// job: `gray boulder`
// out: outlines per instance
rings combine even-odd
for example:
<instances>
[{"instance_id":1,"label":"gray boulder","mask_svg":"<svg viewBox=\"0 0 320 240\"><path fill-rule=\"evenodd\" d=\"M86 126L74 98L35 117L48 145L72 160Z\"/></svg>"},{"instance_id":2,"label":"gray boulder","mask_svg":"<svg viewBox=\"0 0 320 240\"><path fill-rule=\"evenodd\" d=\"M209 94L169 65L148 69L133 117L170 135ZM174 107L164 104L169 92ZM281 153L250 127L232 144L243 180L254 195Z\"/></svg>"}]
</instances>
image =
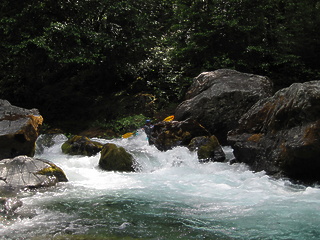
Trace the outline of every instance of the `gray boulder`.
<instances>
[{"instance_id":1,"label":"gray boulder","mask_svg":"<svg viewBox=\"0 0 320 240\"><path fill-rule=\"evenodd\" d=\"M0 100L0 160L6 158L11 158L20 155L26 155L32 157L35 152L35 143L37 138L39 134L39 129L42 124L43 119L38 110L34 109L29 110L13 106L9 102L5 100Z\"/></svg>"},{"instance_id":2,"label":"gray boulder","mask_svg":"<svg viewBox=\"0 0 320 240\"><path fill-rule=\"evenodd\" d=\"M320 81L312 81L310 82L293 84L288 88L283 89L279 91L272 97L260 101L253 106L241 119L237 128L228 134L228 140L231 142L237 161L247 163L255 171L266 171L268 174L280 177L288 177L293 180L296 180L308 183L320 181Z\"/></svg>"},{"instance_id":3,"label":"gray boulder","mask_svg":"<svg viewBox=\"0 0 320 240\"><path fill-rule=\"evenodd\" d=\"M251 106L261 99L268 97L272 95L273 87L272 83L267 77L243 73L233 70L225 69L221 69L211 72L205 72L196 77L186 96L187 99L178 106L175 112L175 119L181 121L189 118L197 120L202 125L212 134L218 138L221 144L226 144L227 132L238 126L238 122L241 116L249 110Z\"/></svg>"},{"instance_id":4,"label":"gray boulder","mask_svg":"<svg viewBox=\"0 0 320 240\"><path fill-rule=\"evenodd\" d=\"M55 185L58 182L64 182L68 181L66 176L62 169L56 166L56 165L49 161L39 159L35 159L27 156L19 156L12 159L3 159L0 163L0 192L7 192L14 191L22 189L30 189L42 187L47 187Z\"/></svg>"},{"instance_id":5,"label":"gray boulder","mask_svg":"<svg viewBox=\"0 0 320 240\"><path fill-rule=\"evenodd\" d=\"M66 143L65 142L69 139L63 134L40 134L36 141L36 154L39 155L44 153L45 149L51 148L52 147L56 144Z\"/></svg>"}]
</instances>

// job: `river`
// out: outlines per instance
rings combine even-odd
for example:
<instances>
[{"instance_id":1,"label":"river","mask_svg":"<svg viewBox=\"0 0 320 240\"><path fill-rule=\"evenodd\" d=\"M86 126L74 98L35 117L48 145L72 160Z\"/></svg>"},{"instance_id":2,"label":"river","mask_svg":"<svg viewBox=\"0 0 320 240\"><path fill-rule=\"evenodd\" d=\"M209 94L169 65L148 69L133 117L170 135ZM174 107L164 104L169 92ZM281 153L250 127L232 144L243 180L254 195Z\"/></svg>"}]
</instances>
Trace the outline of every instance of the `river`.
<instances>
[{"instance_id":1,"label":"river","mask_svg":"<svg viewBox=\"0 0 320 240\"><path fill-rule=\"evenodd\" d=\"M112 142L123 147L132 154L141 167L141 172L127 173L102 171L98 168L99 154L93 157L73 156L64 155L61 151L61 145L66 139L60 135L55 138L55 144L37 153L36 157L52 161L64 170L69 180L49 189L32 192L23 192L18 195L24 203L17 215L10 219L0 220L0 239L164 239L187 239L238 240L259 239L307 240L320 238L320 189L316 187L308 187L292 184L286 180L275 180L269 177L263 172L254 173L243 164L213 163L199 164L195 153L189 152L187 148L178 147L166 152L160 152L153 146L149 146L144 133L140 131L137 136L126 139L116 139L112 140L94 139L103 143ZM228 159L232 158L232 148L224 147Z\"/></svg>"}]
</instances>

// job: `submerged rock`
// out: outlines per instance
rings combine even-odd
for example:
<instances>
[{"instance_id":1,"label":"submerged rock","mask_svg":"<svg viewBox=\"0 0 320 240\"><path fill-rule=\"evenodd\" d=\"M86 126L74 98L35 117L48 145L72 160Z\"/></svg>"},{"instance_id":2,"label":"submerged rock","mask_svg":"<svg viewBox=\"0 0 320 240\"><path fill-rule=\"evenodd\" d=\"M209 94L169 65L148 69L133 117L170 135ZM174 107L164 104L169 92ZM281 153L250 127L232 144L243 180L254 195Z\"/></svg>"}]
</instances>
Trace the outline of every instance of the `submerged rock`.
<instances>
[{"instance_id":1,"label":"submerged rock","mask_svg":"<svg viewBox=\"0 0 320 240\"><path fill-rule=\"evenodd\" d=\"M238 128L230 132L228 138L232 145L237 161L247 163L255 171L265 170L269 174L288 177L294 180L299 180L305 182L309 182L320 181L320 108L320 81L312 81L310 82L293 84L288 88L283 89L279 91L272 97L262 100L257 103L242 117Z\"/></svg>"},{"instance_id":2,"label":"submerged rock","mask_svg":"<svg viewBox=\"0 0 320 240\"><path fill-rule=\"evenodd\" d=\"M23 205L22 201L17 198L5 198L1 197L0 200L0 215L10 215L14 213L17 209Z\"/></svg>"},{"instance_id":3,"label":"submerged rock","mask_svg":"<svg viewBox=\"0 0 320 240\"><path fill-rule=\"evenodd\" d=\"M47 148L53 147L55 144L65 142L69 139L63 134L42 134L37 138L36 145L36 154L43 154L44 150Z\"/></svg>"},{"instance_id":4,"label":"submerged rock","mask_svg":"<svg viewBox=\"0 0 320 240\"><path fill-rule=\"evenodd\" d=\"M34 156L35 150L35 143L37 138L39 134L39 129L43 121L42 117L37 109L30 109L32 110L25 109L11 105L8 101L0 99L0 160L6 158L10 158L21 155Z\"/></svg>"},{"instance_id":5,"label":"submerged rock","mask_svg":"<svg viewBox=\"0 0 320 240\"><path fill-rule=\"evenodd\" d=\"M59 182L64 182L68 181L66 176L62 169L58 167L54 164L49 161L39 159L35 159L30 157L24 156L19 156L12 159L5 159L0 162L0 192L5 191L14 191L25 188L30 189L42 187L47 187L52 186Z\"/></svg>"},{"instance_id":6,"label":"submerged rock","mask_svg":"<svg viewBox=\"0 0 320 240\"><path fill-rule=\"evenodd\" d=\"M225 69L222 69L211 72L205 72L196 77L186 96L187 99L178 106L175 112L175 118L180 121L190 118L196 120L207 129L210 133L215 135L222 144L226 144L227 132L238 126L238 122L241 116L249 110L251 106L261 99L271 96L273 88L272 82L267 77L243 73L233 70Z\"/></svg>"},{"instance_id":7,"label":"submerged rock","mask_svg":"<svg viewBox=\"0 0 320 240\"><path fill-rule=\"evenodd\" d=\"M200 162L211 162L209 161L216 162L223 162L227 159L226 158L225 154L218 140L215 136L209 136L211 137L205 136L200 136L202 137L197 137L193 138L187 148L191 151L196 151Z\"/></svg>"},{"instance_id":8,"label":"submerged rock","mask_svg":"<svg viewBox=\"0 0 320 240\"><path fill-rule=\"evenodd\" d=\"M205 128L195 121L190 119L185 121L181 121L161 122L154 125L153 130L151 135L151 139L155 146L161 151L166 151L178 146L188 146L191 140L196 137L201 136L209 136L209 132Z\"/></svg>"},{"instance_id":9,"label":"submerged rock","mask_svg":"<svg viewBox=\"0 0 320 240\"><path fill-rule=\"evenodd\" d=\"M78 155L91 156L95 155L102 150L103 146L103 144L91 140L87 137L81 136L74 136L63 144L61 148L63 153L71 155Z\"/></svg>"},{"instance_id":10,"label":"submerged rock","mask_svg":"<svg viewBox=\"0 0 320 240\"><path fill-rule=\"evenodd\" d=\"M105 144L101 152L101 156L99 162L99 167L104 170L111 171L125 171L130 172L135 170L134 167L134 159L132 155L126 151L123 147L118 147L117 145L110 143L106 143L108 144Z\"/></svg>"}]
</instances>

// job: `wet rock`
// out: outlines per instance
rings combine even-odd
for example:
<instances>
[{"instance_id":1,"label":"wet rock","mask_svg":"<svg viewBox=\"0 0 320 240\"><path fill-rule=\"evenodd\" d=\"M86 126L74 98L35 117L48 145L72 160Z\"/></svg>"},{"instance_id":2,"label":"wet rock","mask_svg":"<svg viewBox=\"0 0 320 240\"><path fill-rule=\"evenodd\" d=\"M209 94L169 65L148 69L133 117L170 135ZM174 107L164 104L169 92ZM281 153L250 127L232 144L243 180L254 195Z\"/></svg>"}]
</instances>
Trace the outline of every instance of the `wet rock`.
<instances>
[{"instance_id":1,"label":"wet rock","mask_svg":"<svg viewBox=\"0 0 320 240\"><path fill-rule=\"evenodd\" d=\"M21 108L11 105L8 101L0 99L0 160L6 158L11 158L20 155L26 155L32 157L35 152L35 143L37 138L39 134L39 129L43 121L42 117L37 109L32 109L30 110Z\"/></svg>"},{"instance_id":2,"label":"wet rock","mask_svg":"<svg viewBox=\"0 0 320 240\"><path fill-rule=\"evenodd\" d=\"M188 119L190 120L182 121L160 122L154 125L153 130L151 135L151 139L155 146L161 151L166 151L178 146L188 146L192 139L198 136L210 136L209 132L205 128L195 121Z\"/></svg>"},{"instance_id":3,"label":"wet rock","mask_svg":"<svg viewBox=\"0 0 320 240\"><path fill-rule=\"evenodd\" d=\"M255 171L265 170L269 174L280 177L284 176L292 179L309 183L310 182L320 181L320 163L319 159L320 153L320 81L313 81L304 83L296 83L287 88L280 90L272 97L262 100L257 103L242 117L238 128L230 132L228 138L234 149L234 154L237 160L248 164Z\"/></svg>"},{"instance_id":4,"label":"wet rock","mask_svg":"<svg viewBox=\"0 0 320 240\"><path fill-rule=\"evenodd\" d=\"M2 215L6 215L13 214L17 209L23 205L22 201L17 198L5 198L1 197L0 200L0 214Z\"/></svg>"},{"instance_id":5,"label":"wet rock","mask_svg":"<svg viewBox=\"0 0 320 240\"><path fill-rule=\"evenodd\" d=\"M218 138L221 144L226 145L227 143L227 132L238 126L238 122L241 116L249 110L251 106L261 99L271 96L273 88L272 83L267 77L243 73L233 70L225 69L221 69L211 72L205 72L196 77L187 94L186 95L186 100L179 105L175 112L175 116L176 120L185 120L189 118L197 120L202 125L212 134Z\"/></svg>"},{"instance_id":6,"label":"wet rock","mask_svg":"<svg viewBox=\"0 0 320 240\"><path fill-rule=\"evenodd\" d=\"M48 148L53 147L55 144L65 142L69 139L63 134L42 134L37 138L36 145L36 154L42 154L46 148Z\"/></svg>"},{"instance_id":7,"label":"wet rock","mask_svg":"<svg viewBox=\"0 0 320 240\"><path fill-rule=\"evenodd\" d=\"M104 170L111 171L123 171L130 172L135 170L134 167L134 159L132 155L126 151L123 147L118 147L117 145L110 143L106 143L108 144L105 144L101 152L101 156L99 162L99 167Z\"/></svg>"},{"instance_id":8,"label":"wet rock","mask_svg":"<svg viewBox=\"0 0 320 240\"><path fill-rule=\"evenodd\" d=\"M25 156L19 156L12 159L3 159L0 163L0 192L10 190L14 191L25 188L30 189L42 187L47 187L52 186L59 182L64 182L68 181L66 176L62 169L58 167L54 164L49 161L38 159L33 158Z\"/></svg>"},{"instance_id":9,"label":"wet rock","mask_svg":"<svg viewBox=\"0 0 320 240\"><path fill-rule=\"evenodd\" d=\"M74 136L63 144L61 148L63 153L71 155L78 155L91 156L95 155L102 150L103 146L101 143L93 141L86 137L82 136Z\"/></svg>"},{"instance_id":10,"label":"wet rock","mask_svg":"<svg viewBox=\"0 0 320 240\"><path fill-rule=\"evenodd\" d=\"M201 137L196 137L192 139L188 147L190 151L196 151L197 153L198 158L200 162L223 162L227 159L226 158L225 154L218 140L215 136L209 136L211 137L205 136L199 136Z\"/></svg>"}]
</instances>

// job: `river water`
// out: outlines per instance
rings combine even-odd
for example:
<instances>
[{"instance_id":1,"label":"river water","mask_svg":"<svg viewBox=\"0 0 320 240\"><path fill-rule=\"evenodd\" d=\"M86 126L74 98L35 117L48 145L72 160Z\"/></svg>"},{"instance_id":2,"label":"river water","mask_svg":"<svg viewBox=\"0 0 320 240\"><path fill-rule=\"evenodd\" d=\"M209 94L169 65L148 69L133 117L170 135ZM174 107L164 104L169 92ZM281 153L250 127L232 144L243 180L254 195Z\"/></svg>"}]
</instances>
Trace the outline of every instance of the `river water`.
<instances>
[{"instance_id":1,"label":"river water","mask_svg":"<svg viewBox=\"0 0 320 240\"><path fill-rule=\"evenodd\" d=\"M62 168L70 181L66 183L60 183L46 191L24 192L19 195L23 203L17 214L10 219L0 220L0 239L71 239L77 235L81 239L211 239L223 240L241 239L260 239L307 240L320 238L320 189L315 187L306 187L292 184L287 180L273 180L262 172L254 173L243 164L213 163L199 164L196 155L182 146L166 152L160 152L153 146L148 146L145 133L141 132L137 136L127 139L117 139L110 141L94 139L103 143L112 142L122 146L132 154L141 167L141 172L127 173L102 171L97 167L100 155L92 157L62 155L61 146L66 139L60 135L55 138L55 144L38 153L36 157L50 160ZM232 158L232 149L224 146L228 159Z\"/></svg>"}]
</instances>

